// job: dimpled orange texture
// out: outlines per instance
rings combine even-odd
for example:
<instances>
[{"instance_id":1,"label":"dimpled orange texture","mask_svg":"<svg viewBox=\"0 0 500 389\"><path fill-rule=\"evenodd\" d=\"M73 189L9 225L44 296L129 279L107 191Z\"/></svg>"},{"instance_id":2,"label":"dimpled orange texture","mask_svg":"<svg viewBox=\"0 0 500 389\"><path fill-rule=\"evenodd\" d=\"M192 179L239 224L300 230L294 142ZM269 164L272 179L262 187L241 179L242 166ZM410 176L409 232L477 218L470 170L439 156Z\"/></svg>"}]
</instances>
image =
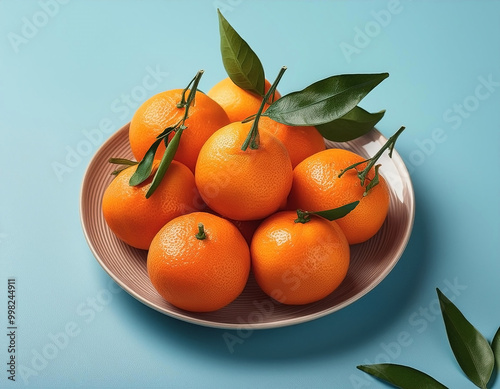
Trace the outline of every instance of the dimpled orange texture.
<instances>
[{"instance_id":1,"label":"dimpled orange texture","mask_svg":"<svg viewBox=\"0 0 500 389\"><path fill-rule=\"evenodd\" d=\"M108 226L117 237L126 243L137 248L147 250L154 236L167 222L178 216L197 209L201 202L199 194L196 188L193 173L184 165L176 161L172 161L161 183L152 195L147 200L145 196L151 185L152 177L148 179L138 186L133 187L128 184L138 165L127 168L116 176L104 192L102 203L103 215ZM158 161L155 162L153 174L158 166Z\"/></svg>"},{"instance_id":2,"label":"dimpled orange texture","mask_svg":"<svg viewBox=\"0 0 500 389\"><path fill-rule=\"evenodd\" d=\"M203 212L195 212L175 219L166 224L155 237L151 244L147 259L147 266L148 274L153 285L160 295L167 301L179 308L190 311L199 312L206 312L218 310L230 303L240 295L246 284L250 269L250 258L248 245L239 231L231 222L215 215ZM204 227L205 239L197 239L200 222Z\"/></svg>"},{"instance_id":3,"label":"dimpled orange texture","mask_svg":"<svg viewBox=\"0 0 500 389\"><path fill-rule=\"evenodd\" d=\"M318 152L325 150L325 143L323 137L315 127L309 126L289 126L275 121L267 117L261 117L259 124L259 130L265 131L269 132L278 138L284 145L289 153L292 164L293 168L304 159Z\"/></svg>"},{"instance_id":4,"label":"dimpled orange texture","mask_svg":"<svg viewBox=\"0 0 500 389\"><path fill-rule=\"evenodd\" d=\"M195 176L196 184L204 201L212 210L229 219L245 221L262 219L277 211L286 201L292 182L293 173L290 159L287 151L283 144L274 136L265 132L260 133L260 141L258 149L247 148L244 152L241 148L253 123L234 122L224 127L211 136L202 148L196 165Z\"/></svg>"},{"instance_id":5,"label":"dimpled orange texture","mask_svg":"<svg viewBox=\"0 0 500 389\"><path fill-rule=\"evenodd\" d=\"M175 89L156 94L142 104L135 113L131 121L129 131L129 141L134 157L139 161L143 158L147 151L155 141L157 136L167 128L176 125L184 116L185 108L178 108L177 104L181 101L182 89ZM189 115L185 123L187 127L183 132L179 145L175 155L175 160L184 163L193 173L199 151L206 140L217 130L230 122L223 108L209 97L201 92L197 92L194 102L189 109ZM163 141L159 146L155 155L156 160L161 158L165 150ZM189 90L186 94L186 100L188 95ZM170 139L174 136L170 134Z\"/></svg>"},{"instance_id":6,"label":"dimpled orange texture","mask_svg":"<svg viewBox=\"0 0 500 389\"><path fill-rule=\"evenodd\" d=\"M379 173L379 183L375 186L364 196L365 187L362 187L356 171L352 169L348 171L340 178L338 176L343 169L351 165L366 159L350 151L341 149L328 149L307 158L295 167L293 183L287 207L291 209L300 209L310 211L319 211L333 209L355 201L360 201L356 208L341 219L336 220L337 224L342 228L350 244L356 244L366 241L376 234L385 221L389 208L390 196L389 189L385 180ZM367 175L366 186L374 176L374 169ZM363 164L356 167L360 171L365 168L367 164Z\"/></svg>"},{"instance_id":7,"label":"dimpled orange texture","mask_svg":"<svg viewBox=\"0 0 500 389\"><path fill-rule=\"evenodd\" d=\"M231 122L241 121L252 115L256 114L264 98L239 87L228 77L213 86L207 93L209 97L210 97L220 104L227 114ZM271 85L268 80L265 80L265 92L267 93ZM275 91L274 96L274 101L281 97L278 91ZM265 109L270 105L267 103ZM271 98L269 102L273 102Z\"/></svg>"},{"instance_id":8,"label":"dimpled orange texture","mask_svg":"<svg viewBox=\"0 0 500 389\"><path fill-rule=\"evenodd\" d=\"M264 292L281 303L293 305L308 304L319 300L327 296L337 288L345 278L349 267L350 257L350 250L348 242L339 226L335 223L313 215L307 223L294 222L297 217L297 213L293 211L284 211L275 214L263 221L254 234L251 245L252 268L257 282Z\"/></svg>"}]
</instances>

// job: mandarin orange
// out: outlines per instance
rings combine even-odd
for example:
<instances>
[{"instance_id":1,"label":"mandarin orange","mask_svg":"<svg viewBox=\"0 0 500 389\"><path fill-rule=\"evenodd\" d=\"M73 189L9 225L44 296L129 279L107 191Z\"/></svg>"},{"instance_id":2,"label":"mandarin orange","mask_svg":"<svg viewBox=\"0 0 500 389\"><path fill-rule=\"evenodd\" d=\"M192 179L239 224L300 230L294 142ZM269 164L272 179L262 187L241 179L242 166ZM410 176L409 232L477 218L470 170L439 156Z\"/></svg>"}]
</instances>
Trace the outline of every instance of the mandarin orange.
<instances>
[{"instance_id":1,"label":"mandarin orange","mask_svg":"<svg viewBox=\"0 0 500 389\"><path fill-rule=\"evenodd\" d=\"M227 218L241 221L262 219L277 211L286 201L292 182L293 173L290 159L287 151L283 144L274 136L266 132L260 133L260 146L256 149L247 148L244 152L241 148L253 123L234 122L220 129L209 138L200 151L195 172L196 184L205 203L217 213Z\"/></svg>"},{"instance_id":2,"label":"mandarin orange","mask_svg":"<svg viewBox=\"0 0 500 389\"><path fill-rule=\"evenodd\" d=\"M374 168L369 173L364 187L362 186L356 170L352 169L343 174L341 178L338 177L341 171L351 165L366 159L350 151L341 149L328 149L307 158L295 167L294 172L293 184L287 207L291 209L300 209L314 212L336 208L358 200L361 201L354 210L342 218L336 221L344 232L350 244L354 244L364 242L376 234L383 224L388 213L390 197L388 186L383 177L379 174L379 183L375 186L364 196L366 186L374 176ZM356 168L361 171L367 164L361 164Z\"/></svg>"},{"instance_id":3,"label":"mandarin orange","mask_svg":"<svg viewBox=\"0 0 500 389\"><path fill-rule=\"evenodd\" d=\"M229 304L240 295L246 284L250 269L250 258L248 245L238 229L229 221L215 215L204 212L196 212L173 219L165 225L154 238L149 249L147 260L147 266L148 274L153 285L158 292L166 301L179 308L190 311L199 312L207 312L217 310Z\"/></svg>"},{"instance_id":4,"label":"mandarin orange","mask_svg":"<svg viewBox=\"0 0 500 389\"><path fill-rule=\"evenodd\" d=\"M252 239L251 246L252 268L257 282L264 292L281 303L294 305L311 303L320 300L334 291L342 282L346 276L350 260L350 249L346 238L339 226L335 223L314 215L309 218L307 222L297 222L297 213L292 211L283 211L275 214L264 220L257 229Z\"/></svg>"},{"instance_id":5,"label":"mandarin orange","mask_svg":"<svg viewBox=\"0 0 500 389\"><path fill-rule=\"evenodd\" d=\"M162 181L154 193L147 200L145 196L151 184L152 177L158 166L158 160L153 167L152 175L140 185L134 187L129 185L130 178L136 170L137 166L132 166L124 170L116 176L106 189L102 201L102 209L105 220L110 229L119 239L132 246L144 250L148 249L153 238L165 223L178 216L198 209L200 203L200 197L195 185L193 173L181 163L176 161L172 162Z\"/></svg>"},{"instance_id":6,"label":"mandarin orange","mask_svg":"<svg viewBox=\"0 0 500 389\"><path fill-rule=\"evenodd\" d=\"M135 113L130 123L129 136L130 145L134 156L138 161L142 159L147 151L154 142L157 136L167 128L176 125L183 117L186 108L180 108L176 106L181 100L183 89L175 89L156 94L144 102ZM194 172L195 166L199 151L206 140L217 130L230 122L225 112L220 105L203 93L197 91L194 102L189 109L189 116L185 122L186 128L182 135L178 149L175 155L175 160L183 163ZM154 157L160 160L166 148L162 142Z\"/></svg>"},{"instance_id":7,"label":"mandarin orange","mask_svg":"<svg viewBox=\"0 0 500 389\"><path fill-rule=\"evenodd\" d=\"M207 95L220 104L227 114L231 122L241 121L252 115L256 114L262 102L263 98L251 92L245 90L234 84L232 80L228 77L215 84L207 93ZM265 92L267 93L271 85L268 80L265 80ZM278 91L275 91L274 96L274 101L281 97ZM271 98L269 103L273 101Z\"/></svg>"}]
</instances>

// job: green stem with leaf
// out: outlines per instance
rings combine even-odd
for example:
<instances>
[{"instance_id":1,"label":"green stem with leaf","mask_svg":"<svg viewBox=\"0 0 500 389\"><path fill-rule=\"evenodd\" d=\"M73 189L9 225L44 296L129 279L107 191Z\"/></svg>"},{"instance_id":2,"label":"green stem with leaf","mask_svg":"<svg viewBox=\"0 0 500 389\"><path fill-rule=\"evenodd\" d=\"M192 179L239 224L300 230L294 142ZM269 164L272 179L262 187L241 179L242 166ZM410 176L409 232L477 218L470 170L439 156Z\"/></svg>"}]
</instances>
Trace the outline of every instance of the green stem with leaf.
<instances>
[{"instance_id":1,"label":"green stem with leaf","mask_svg":"<svg viewBox=\"0 0 500 389\"><path fill-rule=\"evenodd\" d=\"M322 217L330 221L336 220L341 218L345 216L355 208L359 203L359 201L356 201L330 210L311 212L313 211L306 211L297 209L297 219L294 220L295 223L300 223L304 224L310 221L311 215L317 215Z\"/></svg>"},{"instance_id":2,"label":"green stem with leaf","mask_svg":"<svg viewBox=\"0 0 500 389\"><path fill-rule=\"evenodd\" d=\"M150 177L153 167L156 152L160 144L164 142L166 149L156 171L151 184L146 194L146 198L150 197L158 187L167 171L174 157L179 145L181 136L186 127L185 122L189 116L189 109L194 102L198 87L199 82L204 72L200 70L183 91L181 95L181 101L177 104L177 108L185 110L182 119L172 126L168 127L157 136L155 141L150 147L138 165L136 170L129 180L130 186L138 186ZM122 165L127 165L138 164L131 161L120 159L110 159L111 163L118 163ZM171 133L175 133L169 143L168 138ZM114 171L118 174L120 170ZM186 93L189 91L186 99Z\"/></svg>"},{"instance_id":3,"label":"green stem with leaf","mask_svg":"<svg viewBox=\"0 0 500 389\"><path fill-rule=\"evenodd\" d=\"M248 134L241 148L244 152L249 146L251 150L252 149L258 149L259 145L259 139L258 124L265 107L271 96L273 96L280 81L283 75L287 69L285 66L281 68L279 73L276 79L267 92L264 97L258 111L254 117L251 129Z\"/></svg>"},{"instance_id":4,"label":"green stem with leaf","mask_svg":"<svg viewBox=\"0 0 500 389\"><path fill-rule=\"evenodd\" d=\"M404 131L405 127L401 127L395 134L390 137L387 141L373 157L363 161L351 165L344 169L339 173L338 178L340 178L349 170L354 169L357 171L357 175L360 180L361 186L365 187L365 182L367 178L368 173L374 168L375 172L374 176L366 187L363 196L367 195L370 189L377 185L379 181L379 175L378 170L381 165L375 165L378 160L385 151L385 150L389 149L389 157L392 158L392 154L397 140L400 134ZM355 168L360 165L364 164L367 163L366 167L363 170L359 171Z\"/></svg>"}]
</instances>

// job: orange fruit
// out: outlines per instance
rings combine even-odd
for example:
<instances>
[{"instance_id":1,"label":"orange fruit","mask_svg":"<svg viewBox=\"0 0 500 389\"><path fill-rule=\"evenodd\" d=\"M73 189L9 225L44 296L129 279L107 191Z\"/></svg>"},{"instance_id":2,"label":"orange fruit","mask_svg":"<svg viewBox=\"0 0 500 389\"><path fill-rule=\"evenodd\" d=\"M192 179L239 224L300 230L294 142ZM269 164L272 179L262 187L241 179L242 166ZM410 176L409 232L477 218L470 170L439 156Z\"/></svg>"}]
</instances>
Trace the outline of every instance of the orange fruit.
<instances>
[{"instance_id":1,"label":"orange fruit","mask_svg":"<svg viewBox=\"0 0 500 389\"><path fill-rule=\"evenodd\" d=\"M149 249L147 260L147 266L148 274L153 285L158 292L166 301L179 308L190 311L199 312L207 312L217 310L227 305L239 296L245 287L250 269L250 258L248 245L243 237L236 227L228 221L215 215L204 212L196 212L173 219L165 225L154 238ZM203 226L205 236L200 239L198 235L200 222Z\"/></svg>"},{"instance_id":2,"label":"orange fruit","mask_svg":"<svg viewBox=\"0 0 500 389\"><path fill-rule=\"evenodd\" d=\"M227 114L231 122L236 122L241 121L252 115L257 113L262 102L263 98L251 92L245 90L239 87L228 77L215 84L207 93L207 95L220 104ZM268 80L265 80L265 92L267 92L271 86ZM278 91L275 91L274 101L281 97Z\"/></svg>"},{"instance_id":3,"label":"orange fruit","mask_svg":"<svg viewBox=\"0 0 500 389\"><path fill-rule=\"evenodd\" d=\"M131 246L141 249L148 249L153 238L165 223L178 216L197 209L199 205L199 195L195 185L193 173L185 166L179 162L172 161L162 181L154 193L147 200L145 196L151 184L153 174L149 178L140 185L133 187L128 184L138 165L129 167L116 176L106 189L102 201L102 208L105 221L114 234L120 239ZM154 174L158 165L157 160L153 168Z\"/></svg>"},{"instance_id":4,"label":"orange fruit","mask_svg":"<svg viewBox=\"0 0 500 389\"><path fill-rule=\"evenodd\" d=\"M318 152L325 150L325 143L323 137L315 127L311 126L289 126L275 121L267 117L261 117L259 121L259 130L265 131L269 132L278 138L284 145L289 153L292 164L293 168L304 159Z\"/></svg>"},{"instance_id":5,"label":"orange fruit","mask_svg":"<svg viewBox=\"0 0 500 389\"><path fill-rule=\"evenodd\" d=\"M346 277L350 260L350 249L346 238L339 226L334 222L329 221L318 216L311 216L308 222L303 223L295 222L298 213L291 211L284 211L275 214L264 220L254 234L251 245L252 268L257 282L264 292L281 303L294 305L311 303L320 300L334 291Z\"/></svg>"},{"instance_id":6,"label":"orange fruit","mask_svg":"<svg viewBox=\"0 0 500 389\"><path fill-rule=\"evenodd\" d=\"M307 158L295 167L292 189L290 193L288 205L289 209L300 209L310 211L318 211L336 208L358 200L360 201L356 208L344 217L336 221L344 232L350 244L354 244L366 241L376 234L383 224L388 213L390 196L387 184L383 177L379 174L379 184L373 187L366 196L363 196L365 189L361 184L356 171L352 169L346 172L342 177L338 178L341 170L366 159L350 151L341 149L328 149ZM374 176L374 168L369 173L365 182L366 186ZM367 164L362 164L356 168L360 171L365 168Z\"/></svg>"},{"instance_id":7,"label":"orange fruit","mask_svg":"<svg viewBox=\"0 0 500 389\"><path fill-rule=\"evenodd\" d=\"M138 161L142 159L147 151L154 142L157 136L167 128L176 124L181 120L185 112L185 108L178 108L177 104L181 101L182 89L175 89L156 94L144 102L136 111L130 123L129 136L130 145L134 156ZM223 108L209 97L197 91L194 102L189 109L189 116L185 123L187 129L183 132L178 149L175 155L175 160L183 163L194 172L195 166L199 151L206 140L217 130L230 122ZM166 148L162 141L155 155L156 160L161 158Z\"/></svg>"},{"instance_id":8,"label":"orange fruit","mask_svg":"<svg viewBox=\"0 0 500 389\"><path fill-rule=\"evenodd\" d=\"M220 129L209 138L201 149L197 163L195 173L196 184L205 203L217 213L227 218L237 220L255 220L262 219L277 211L281 205L285 202L291 187L293 172L287 150L277 138L266 132L260 133L260 146L256 149L240 150L251 127L252 123L234 122Z\"/></svg>"}]
</instances>

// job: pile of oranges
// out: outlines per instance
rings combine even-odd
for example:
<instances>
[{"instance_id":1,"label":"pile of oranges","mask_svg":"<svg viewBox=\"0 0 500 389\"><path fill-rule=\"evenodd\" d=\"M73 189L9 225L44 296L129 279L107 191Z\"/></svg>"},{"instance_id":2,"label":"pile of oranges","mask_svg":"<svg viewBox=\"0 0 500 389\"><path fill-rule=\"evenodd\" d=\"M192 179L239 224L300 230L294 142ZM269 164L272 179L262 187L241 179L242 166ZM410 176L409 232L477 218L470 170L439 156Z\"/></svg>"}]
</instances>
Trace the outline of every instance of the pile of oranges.
<instances>
[{"instance_id":1,"label":"pile of oranges","mask_svg":"<svg viewBox=\"0 0 500 389\"><path fill-rule=\"evenodd\" d=\"M187 117L176 153L161 182L152 195L146 196L168 142L162 143L157 149L149 178L132 187L129 182L139 165L127 167L113 179L104 193L102 211L107 224L117 237L131 246L148 251L147 268L152 285L165 300L179 308L196 312L205 312L217 310L231 303L244 289L251 271L263 292L283 304L308 304L326 297L342 283L348 271L350 258L350 245L361 243L373 237L384 223L389 207L389 189L383 177L378 176L379 183L366 192L366 185L376 176L373 168L362 186L355 168L340 174L345 168L359 162L358 171L366 166L363 157L342 149L326 149L323 137L314 127L292 127L274 121L264 116L252 119L263 103L262 98L237 86L228 78L218 83L206 94L196 91ZM135 113L130 123L129 136L130 146L136 161L143 159L151 145L166 128L177 126L188 108L180 103L186 90L174 89L151 96ZM313 213L339 207L359 201L356 209L334 222ZM254 145L243 150L242 146L252 130L254 119L258 121ZM274 98L280 98L276 90Z\"/></svg>"}]
</instances>

